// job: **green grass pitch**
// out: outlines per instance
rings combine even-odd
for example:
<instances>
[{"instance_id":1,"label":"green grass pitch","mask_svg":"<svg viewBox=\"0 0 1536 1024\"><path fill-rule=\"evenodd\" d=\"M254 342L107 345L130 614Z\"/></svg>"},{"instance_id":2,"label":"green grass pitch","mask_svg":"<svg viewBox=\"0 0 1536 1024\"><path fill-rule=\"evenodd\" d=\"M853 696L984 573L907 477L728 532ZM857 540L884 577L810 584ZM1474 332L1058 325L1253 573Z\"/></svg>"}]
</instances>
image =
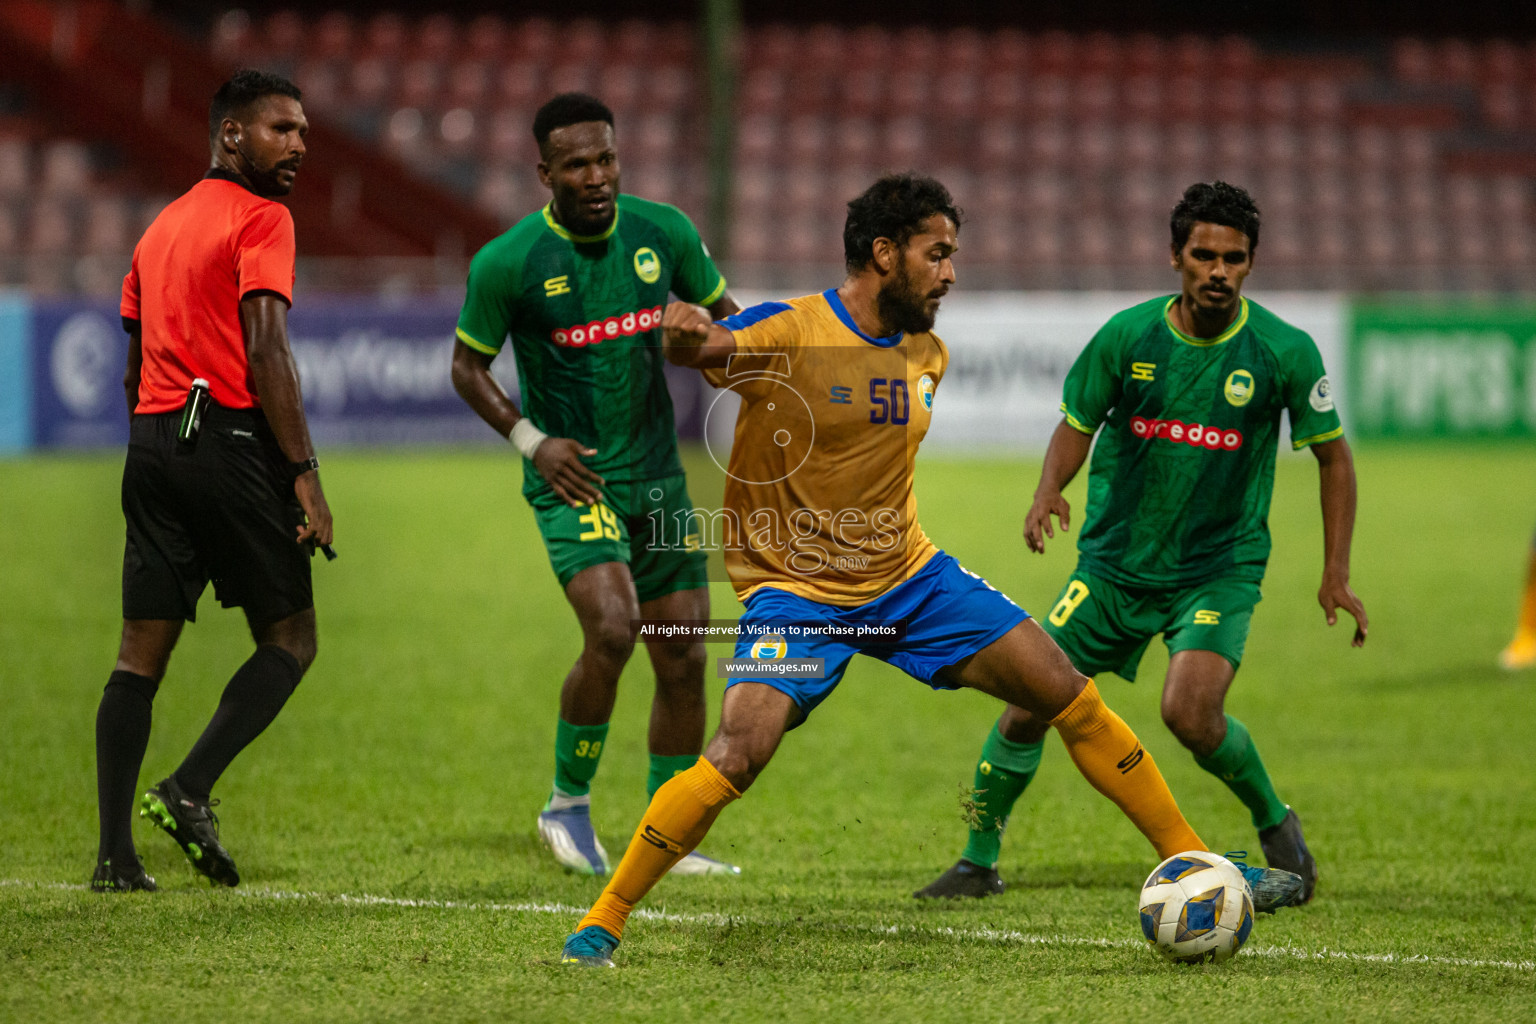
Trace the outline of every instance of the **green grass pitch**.
<instances>
[{"instance_id":1,"label":"green grass pitch","mask_svg":"<svg viewBox=\"0 0 1536 1024\"><path fill-rule=\"evenodd\" d=\"M550 777L557 688L577 649L577 630L542 555L513 461L502 452L327 455L325 478L338 523L338 562L316 565L321 657L275 726L238 760L219 787L224 836L246 879L239 890L210 891L167 838L140 822L136 838L160 894L107 898L84 891L95 849L92 722L119 632L120 456L0 462L0 1020L659 1021L1529 1020L1536 1011L1536 741L1536 674L1502 675L1493 663L1513 624L1536 508L1536 451L1442 446L1362 446L1353 582L1373 617L1369 645L1351 651L1347 623L1328 631L1314 600L1322 556L1314 462L1283 457L1271 519L1277 548L1230 708L1250 725L1283 796L1302 812L1323 875L1315 905L1260 920L1247 952L1222 967L1174 968L1155 958L1138 938L1136 888L1156 859L1139 834L1079 777L1056 739L1010 830L1001 867L1011 889L1003 897L964 906L921 906L909 895L957 857L962 842L958 793L997 707L976 693L935 693L878 663L860 658L838 693L786 742L757 787L724 814L704 848L744 866L740 879L664 879L620 947L620 971L582 972L554 966L561 941L599 885L561 872L538 846L532 827ZM934 539L1034 612L1045 611L1071 566L1076 529L1042 558L1027 554L1019 534L1039 462L923 458L917 484L924 525ZM193 740L248 646L241 619L206 597L160 692L143 783L166 774ZM1185 755L1158 721L1158 685L1167 655L1155 644L1137 685L1102 678L1104 697L1138 730L1197 829L1217 849L1257 847L1243 809ZM649 670L640 655L627 672L594 799L599 832L617 856L643 808ZM727 587L715 587L717 615L737 613Z\"/></svg>"}]
</instances>

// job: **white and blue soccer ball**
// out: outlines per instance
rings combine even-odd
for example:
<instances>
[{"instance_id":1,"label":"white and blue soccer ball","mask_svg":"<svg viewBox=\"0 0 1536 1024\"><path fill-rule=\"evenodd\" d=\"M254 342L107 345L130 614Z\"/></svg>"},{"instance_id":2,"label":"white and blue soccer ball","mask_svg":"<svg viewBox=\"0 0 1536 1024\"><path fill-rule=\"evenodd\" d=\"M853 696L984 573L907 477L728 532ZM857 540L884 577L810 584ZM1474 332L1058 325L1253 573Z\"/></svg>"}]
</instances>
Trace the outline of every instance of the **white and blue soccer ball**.
<instances>
[{"instance_id":1,"label":"white and blue soccer ball","mask_svg":"<svg viewBox=\"0 0 1536 1024\"><path fill-rule=\"evenodd\" d=\"M1220 963L1236 955L1246 942L1252 930L1254 915L1250 889L1238 868L1224 857L1205 851L1189 851L1172 856L1157 866L1141 888L1139 909L1142 932L1154 949L1168 960L1181 963Z\"/></svg>"}]
</instances>

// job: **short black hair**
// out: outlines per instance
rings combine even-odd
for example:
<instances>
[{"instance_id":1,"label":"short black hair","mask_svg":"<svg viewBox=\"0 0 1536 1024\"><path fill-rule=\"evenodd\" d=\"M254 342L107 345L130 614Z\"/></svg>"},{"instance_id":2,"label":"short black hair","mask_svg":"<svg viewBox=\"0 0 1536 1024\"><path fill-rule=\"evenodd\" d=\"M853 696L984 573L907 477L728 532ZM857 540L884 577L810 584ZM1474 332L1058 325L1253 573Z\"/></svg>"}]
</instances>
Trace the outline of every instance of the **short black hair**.
<instances>
[{"instance_id":1,"label":"short black hair","mask_svg":"<svg viewBox=\"0 0 1536 1024\"><path fill-rule=\"evenodd\" d=\"M1260 213L1252 197L1245 189L1218 180L1210 183L1196 183L1186 189L1180 201L1173 209L1170 216L1172 247L1175 252L1182 251L1196 222L1212 223L1232 228L1246 234L1251 252L1259 245Z\"/></svg>"},{"instance_id":2,"label":"short black hair","mask_svg":"<svg viewBox=\"0 0 1536 1024\"><path fill-rule=\"evenodd\" d=\"M615 124L613 113L602 101L588 94L577 92L569 92L555 96L544 104L536 113L532 128L535 139L542 153L552 131L584 122L603 121L611 127Z\"/></svg>"},{"instance_id":3,"label":"short black hair","mask_svg":"<svg viewBox=\"0 0 1536 1024\"><path fill-rule=\"evenodd\" d=\"M903 247L931 215L942 214L949 218L958 230L962 222L962 215L945 186L934 178L908 173L884 175L850 203L843 233L846 268L852 272L867 266L873 257L873 243L880 237L888 238Z\"/></svg>"},{"instance_id":4,"label":"short black hair","mask_svg":"<svg viewBox=\"0 0 1536 1024\"><path fill-rule=\"evenodd\" d=\"M209 113L209 129L210 139L216 139L224 118L240 115L259 99L269 95L282 95L300 101L302 97L300 89L290 81L278 75L253 69L241 69L218 89L212 100Z\"/></svg>"}]
</instances>

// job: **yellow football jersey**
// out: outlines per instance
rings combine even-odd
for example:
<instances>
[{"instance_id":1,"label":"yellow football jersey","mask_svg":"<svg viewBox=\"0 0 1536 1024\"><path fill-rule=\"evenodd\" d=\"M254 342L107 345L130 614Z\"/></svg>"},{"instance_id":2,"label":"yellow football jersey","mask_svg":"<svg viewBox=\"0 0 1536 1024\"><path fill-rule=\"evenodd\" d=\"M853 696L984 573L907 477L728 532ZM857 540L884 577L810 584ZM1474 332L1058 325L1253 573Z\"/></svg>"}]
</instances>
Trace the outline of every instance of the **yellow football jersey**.
<instances>
[{"instance_id":1,"label":"yellow football jersey","mask_svg":"<svg viewBox=\"0 0 1536 1024\"><path fill-rule=\"evenodd\" d=\"M938 551L918 524L913 486L914 458L929 426L935 392L947 365L948 351L936 335L929 333L873 339L859 330L835 291L757 305L721 321L735 336L737 350L726 367L705 371L710 383L741 395L725 490L726 511L734 536L724 538L724 561L738 597L743 601L760 587L773 586L822 603L851 607L871 600L914 575Z\"/></svg>"}]
</instances>

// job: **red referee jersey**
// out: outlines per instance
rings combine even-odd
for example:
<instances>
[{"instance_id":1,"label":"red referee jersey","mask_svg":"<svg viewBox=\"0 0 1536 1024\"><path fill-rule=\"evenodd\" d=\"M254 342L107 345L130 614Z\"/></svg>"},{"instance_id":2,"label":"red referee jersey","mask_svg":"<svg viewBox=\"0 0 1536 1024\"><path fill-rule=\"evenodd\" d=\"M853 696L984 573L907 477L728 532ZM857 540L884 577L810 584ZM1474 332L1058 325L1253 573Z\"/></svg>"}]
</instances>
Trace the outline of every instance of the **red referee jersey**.
<instances>
[{"instance_id":1,"label":"red referee jersey","mask_svg":"<svg viewBox=\"0 0 1536 1024\"><path fill-rule=\"evenodd\" d=\"M291 303L295 274L295 237L291 213L281 204L260 197L229 178L210 175L164 209L138 243L122 289L121 316L140 322L143 358L137 413L161 413L181 408L194 378L208 379L213 400L224 407L245 408L260 406L250 371L239 310L240 299L254 291L272 291Z\"/></svg>"}]
</instances>

